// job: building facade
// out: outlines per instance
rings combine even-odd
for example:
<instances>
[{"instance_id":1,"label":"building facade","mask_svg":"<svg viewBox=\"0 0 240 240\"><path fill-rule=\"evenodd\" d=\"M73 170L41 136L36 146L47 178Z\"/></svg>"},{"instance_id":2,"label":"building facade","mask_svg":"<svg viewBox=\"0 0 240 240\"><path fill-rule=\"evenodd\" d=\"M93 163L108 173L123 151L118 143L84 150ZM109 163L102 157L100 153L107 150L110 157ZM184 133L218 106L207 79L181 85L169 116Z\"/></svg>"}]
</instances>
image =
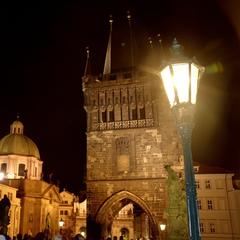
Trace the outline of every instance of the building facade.
<instances>
[{"instance_id":1,"label":"building facade","mask_svg":"<svg viewBox=\"0 0 240 240\"><path fill-rule=\"evenodd\" d=\"M218 239L224 239L228 240L233 239L240 239L240 188L234 184L233 178L234 174L220 168L212 167L203 167L199 166L196 175L196 181L198 201L198 205L200 220L200 229L203 240Z\"/></svg>"},{"instance_id":2,"label":"building facade","mask_svg":"<svg viewBox=\"0 0 240 240\"><path fill-rule=\"evenodd\" d=\"M27 234L35 236L39 232L43 232L50 237L57 233L59 230L59 225L58 221L59 217L59 204L61 200L58 187L53 184L48 183L42 180L42 162L40 159L39 151L35 143L29 138L23 134L24 125L18 119L10 125L10 134L3 137L0 141L0 169L1 175L5 178L1 181L0 190L2 197L5 191L11 203L10 214L10 223L8 227L8 233L11 237L16 236L17 233Z\"/></svg>"}]
</instances>

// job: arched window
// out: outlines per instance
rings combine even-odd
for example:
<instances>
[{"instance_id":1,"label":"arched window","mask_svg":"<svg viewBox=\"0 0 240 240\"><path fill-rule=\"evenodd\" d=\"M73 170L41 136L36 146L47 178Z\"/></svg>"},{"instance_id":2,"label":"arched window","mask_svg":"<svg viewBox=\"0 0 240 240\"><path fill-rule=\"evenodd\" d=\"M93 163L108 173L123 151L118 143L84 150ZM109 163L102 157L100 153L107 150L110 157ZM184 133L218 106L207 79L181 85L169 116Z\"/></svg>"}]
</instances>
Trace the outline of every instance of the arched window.
<instances>
[{"instance_id":1,"label":"arched window","mask_svg":"<svg viewBox=\"0 0 240 240\"><path fill-rule=\"evenodd\" d=\"M19 164L18 169L18 176L20 176L24 177L25 173L25 164Z\"/></svg>"},{"instance_id":2,"label":"arched window","mask_svg":"<svg viewBox=\"0 0 240 240\"><path fill-rule=\"evenodd\" d=\"M125 228L121 228L120 232L122 239L129 239L129 230L128 229L124 227Z\"/></svg>"}]
</instances>

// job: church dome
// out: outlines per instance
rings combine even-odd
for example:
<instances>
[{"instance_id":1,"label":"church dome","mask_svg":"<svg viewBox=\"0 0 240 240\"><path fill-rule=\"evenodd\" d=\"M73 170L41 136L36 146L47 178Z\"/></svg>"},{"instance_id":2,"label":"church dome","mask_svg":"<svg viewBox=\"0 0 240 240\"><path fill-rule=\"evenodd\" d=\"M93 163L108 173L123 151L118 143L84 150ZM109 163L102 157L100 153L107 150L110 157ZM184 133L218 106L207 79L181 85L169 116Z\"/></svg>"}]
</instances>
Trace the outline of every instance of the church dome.
<instances>
[{"instance_id":1,"label":"church dome","mask_svg":"<svg viewBox=\"0 0 240 240\"><path fill-rule=\"evenodd\" d=\"M32 156L37 157L35 158L40 159L40 156L39 151L35 143L29 138L23 134L23 131L24 127L21 121L17 120L11 124L10 129L10 134L7 135L0 140L0 155L15 154L19 155Z\"/></svg>"}]
</instances>

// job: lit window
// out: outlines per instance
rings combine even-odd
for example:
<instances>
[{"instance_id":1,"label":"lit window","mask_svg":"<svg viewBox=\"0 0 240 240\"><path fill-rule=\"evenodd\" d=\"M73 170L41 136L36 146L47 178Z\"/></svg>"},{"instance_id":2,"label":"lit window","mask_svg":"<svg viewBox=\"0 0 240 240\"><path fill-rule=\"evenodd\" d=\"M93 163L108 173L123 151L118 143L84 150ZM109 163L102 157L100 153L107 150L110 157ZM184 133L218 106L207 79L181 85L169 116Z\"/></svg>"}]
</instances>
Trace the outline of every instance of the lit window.
<instances>
[{"instance_id":1,"label":"lit window","mask_svg":"<svg viewBox=\"0 0 240 240\"><path fill-rule=\"evenodd\" d=\"M199 210L203 209L202 208L201 200L197 200L197 205Z\"/></svg>"},{"instance_id":2,"label":"lit window","mask_svg":"<svg viewBox=\"0 0 240 240\"><path fill-rule=\"evenodd\" d=\"M211 185L210 180L206 180L205 183L205 188L207 189L211 189Z\"/></svg>"},{"instance_id":3,"label":"lit window","mask_svg":"<svg viewBox=\"0 0 240 240\"><path fill-rule=\"evenodd\" d=\"M213 204L212 200L207 200L207 202L208 210L212 210L213 208Z\"/></svg>"},{"instance_id":4,"label":"lit window","mask_svg":"<svg viewBox=\"0 0 240 240\"><path fill-rule=\"evenodd\" d=\"M204 231L204 224L202 223L200 223L200 232L203 233Z\"/></svg>"},{"instance_id":5,"label":"lit window","mask_svg":"<svg viewBox=\"0 0 240 240\"><path fill-rule=\"evenodd\" d=\"M211 233L215 233L216 232L215 225L212 223L210 223L210 231Z\"/></svg>"}]
</instances>

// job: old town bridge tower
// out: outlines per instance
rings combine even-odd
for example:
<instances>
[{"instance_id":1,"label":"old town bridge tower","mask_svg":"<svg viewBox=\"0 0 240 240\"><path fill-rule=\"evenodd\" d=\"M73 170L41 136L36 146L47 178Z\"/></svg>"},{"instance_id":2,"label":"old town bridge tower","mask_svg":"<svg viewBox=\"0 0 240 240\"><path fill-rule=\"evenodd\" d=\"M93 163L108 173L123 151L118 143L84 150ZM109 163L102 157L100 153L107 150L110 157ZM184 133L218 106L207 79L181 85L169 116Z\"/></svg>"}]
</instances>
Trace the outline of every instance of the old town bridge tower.
<instances>
[{"instance_id":1,"label":"old town bridge tower","mask_svg":"<svg viewBox=\"0 0 240 240\"><path fill-rule=\"evenodd\" d=\"M164 220L164 211L166 207L166 179L167 175L164 166L169 165L175 166L179 164L181 153L180 141L177 132L164 91L159 78L156 74L131 67L129 70L112 73L108 71L104 73L101 79L85 73L83 80L84 105L87 115L87 215L87 233L88 239L98 239L112 235L112 224L119 211L128 204L132 204L134 219L134 238L141 236L148 238L160 239L159 223Z\"/></svg>"}]
</instances>

